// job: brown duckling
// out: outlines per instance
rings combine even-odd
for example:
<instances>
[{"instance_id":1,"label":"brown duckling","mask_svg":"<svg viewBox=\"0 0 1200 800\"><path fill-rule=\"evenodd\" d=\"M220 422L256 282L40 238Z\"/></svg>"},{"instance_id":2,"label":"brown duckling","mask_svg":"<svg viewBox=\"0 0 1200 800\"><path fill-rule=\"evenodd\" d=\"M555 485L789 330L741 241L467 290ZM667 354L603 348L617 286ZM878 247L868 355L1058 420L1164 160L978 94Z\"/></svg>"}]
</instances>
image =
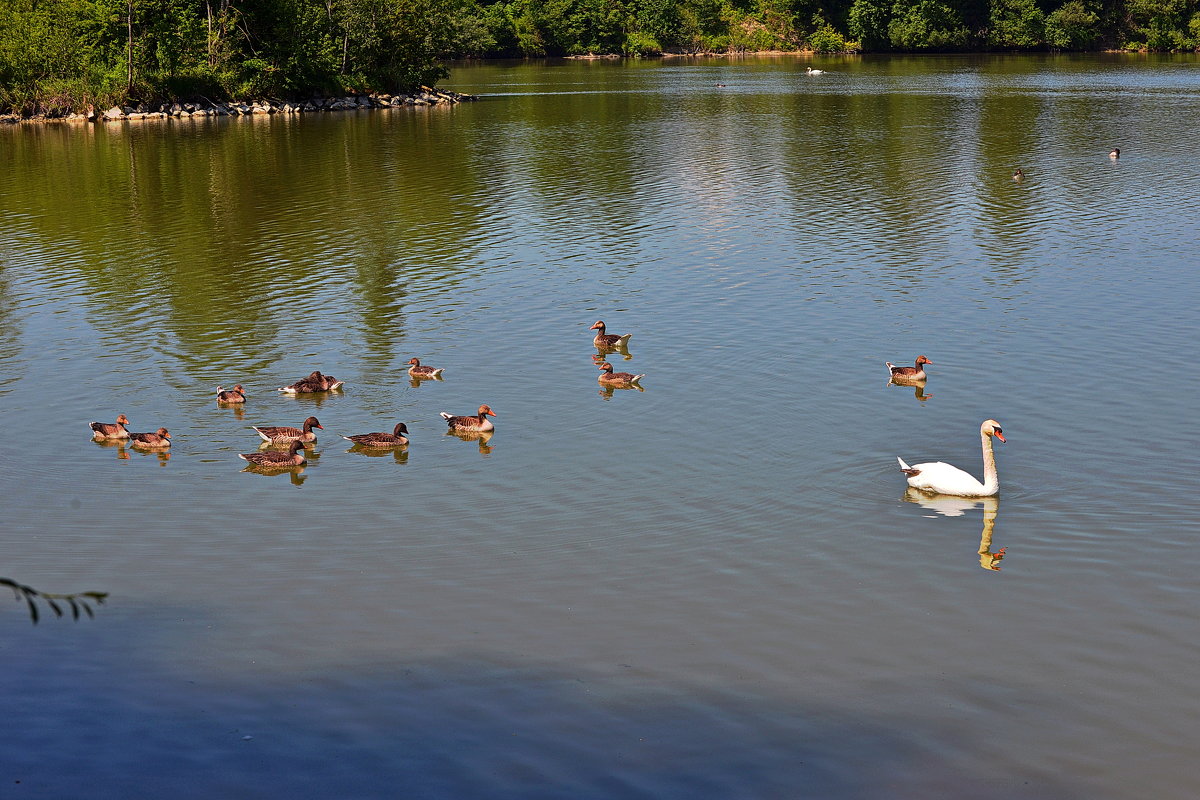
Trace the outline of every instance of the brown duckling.
<instances>
[{"instance_id":1,"label":"brown duckling","mask_svg":"<svg viewBox=\"0 0 1200 800\"><path fill-rule=\"evenodd\" d=\"M408 362L411 366L408 371L409 375L414 378L438 378L443 371L443 368L435 368L421 365L419 358L415 357Z\"/></svg>"},{"instance_id":2,"label":"brown duckling","mask_svg":"<svg viewBox=\"0 0 1200 800\"><path fill-rule=\"evenodd\" d=\"M133 433L129 434L130 444L135 447L148 448L159 448L171 446L171 438L167 429L161 426L156 432L150 433Z\"/></svg>"},{"instance_id":3,"label":"brown duckling","mask_svg":"<svg viewBox=\"0 0 1200 800\"><path fill-rule=\"evenodd\" d=\"M406 424L401 422L396 424L392 433L381 432L347 436L341 437L360 446L383 448L407 445L409 441L407 437L403 435L409 433Z\"/></svg>"},{"instance_id":4,"label":"brown duckling","mask_svg":"<svg viewBox=\"0 0 1200 800\"><path fill-rule=\"evenodd\" d=\"M290 394L307 394L334 390L339 388L343 385L343 381L339 381L330 375L324 375L318 370L288 386L280 387L278 391Z\"/></svg>"},{"instance_id":5,"label":"brown duckling","mask_svg":"<svg viewBox=\"0 0 1200 800\"><path fill-rule=\"evenodd\" d=\"M90 422L90 428L94 439L99 440L122 440L130 438L130 434L126 426L130 423L124 414L119 414L114 423Z\"/></svg>"},{"instance_id":6,"label":"brown duckling","mask_svg":"<svg viewBox=\"0 0 1200 800\"><path fill-rule=\"evenodd\" d=\"M922 365L934 363L924 355L920 355L915 360L915 365L911 367L894 365L890 362L885 362L890 371L892 378L896 380L917 381L925 380L927 376Z\"/></svg>"},{"instance_id":7,"label":"brown duckling","mask_svg":"<svg viewBox=\"0 0 1200 800\"><path fill-rule=\"evenodd\" d=\"M623 372L613 372L614 368L612 364L606 362L597 366L602 371L598 378L598 382L603 385L614 386L632 386L639 383L640 379L644 377L644 374L634 374Z\"/></svg>"},{"instance_id":8,"label":"brown duckling","mask_svg":"<svg viewBox=\"0 0 1200 800\"><path fill-rule=\"evenodd\" d=\"M303 443L316 442L316 436L312 429L314 428L324 429L316 417L310 416L303 423L301 429L283 426L252 427L264 441L277 444L282 444L294 441L298 441Z\"/></svg>"},{"instance_id":9,"label":"brown duckling","mask_svg":"<svg viewBox=\"0 0 1200 800\"><path fill-rule=\"evenodd\" d=\"M241 454L237 456L255 466L263 468L289 468L302 465L307 461L303 449L303 442L294 439L287 452L269 450L255 453Z\"/></svg>"},{"instance_id":10,"label":"brown duckling","mask_svg":"<svg viewBox=\"0 0 1200 800\"><path fill-rule=\"evenodd\" d=\"M224 390L222 386L217 386L217 401L220 403L228 403L230 404L246 402L246 396L241 384L237 384L232 390Z\"/></svg>"},{"instance_id":11,"label":"brown duckling","mask_svg":"<svg viewBox=\"0 0 1200 800\"><path fill-rule=\"evenodd\" d=\"M451 431L478 432L492 431L494 427L493 423L486 418L490 416L498 416L486 405L481 405L476 416L454 416L444 412L440 412L440 416L445 419Z\"/></svg>"},{"instance_id":12,"label":"brown duckling","mask_svg":"<svg viewBox=\"0 0 1200 800\"><path fill-rule=\"evenodd\" d=\"M599 320L588 329L599 331L593 340L595 347L613 349L627 346L629 340L632 334L617 335L615 334L606 334L606 328L605 323L601 320Z\"/></svg>"}]
</instances>

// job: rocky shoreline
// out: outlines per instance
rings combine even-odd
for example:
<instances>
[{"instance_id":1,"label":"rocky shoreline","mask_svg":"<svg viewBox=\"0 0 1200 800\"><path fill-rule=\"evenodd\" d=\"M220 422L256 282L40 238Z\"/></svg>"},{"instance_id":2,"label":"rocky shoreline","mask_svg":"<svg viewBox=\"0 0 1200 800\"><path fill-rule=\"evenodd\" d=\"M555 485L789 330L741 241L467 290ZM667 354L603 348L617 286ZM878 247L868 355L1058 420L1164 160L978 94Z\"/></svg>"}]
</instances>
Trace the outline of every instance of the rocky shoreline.
<instances>
[{"instance_id":1,"label":"rocky shoreline","mask_svg":"<svg viewBox=\"0 0 1200 800\"><path fill-rule=\"evenodd\" d=\"M114 106L106 110L98 110L91 106L85 110L24 116L17 114L0 114L0 124L15 124L29 122L63 122L96 123L191 117L259 116L277 114L296 114L406 107L421 107L456 104L460 102L475 100L475 96L421 86L421 91L407 94L380 93L337 97L318 97L306 100L283 101L273 100L215 102L205 100L200 102L185 102L177 101L148 105L141 102L135 106Z\"/></svg>"}]
</instances>

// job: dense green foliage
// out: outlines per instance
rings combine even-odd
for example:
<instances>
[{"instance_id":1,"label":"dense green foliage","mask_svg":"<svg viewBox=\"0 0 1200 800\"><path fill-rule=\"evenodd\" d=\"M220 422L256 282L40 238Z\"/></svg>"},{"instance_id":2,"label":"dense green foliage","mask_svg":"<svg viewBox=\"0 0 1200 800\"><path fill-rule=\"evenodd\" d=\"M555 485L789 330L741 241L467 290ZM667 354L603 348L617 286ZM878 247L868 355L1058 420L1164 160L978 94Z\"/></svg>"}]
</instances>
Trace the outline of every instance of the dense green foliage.
<instances>
[{"instance_id":1,"label":"dense green foliage","mask_svg":"<svg viewBox=\"0 0 1200 800\"><path fill-rule=\"evenodd\" d=\"M122 100L148 100L172 97L285 97L317 91L404 90L434 82L446 73L438 59L463 49L472 49L482 29L473 0L0 0L0 107L48 111L92 102L99 106Z\"/></svg>"},{"instance_id":2,"label":"dense green foliage","mask_svg":"<svg viewBox=\"0 0 1200 800\"><path fill-rule=\"evenodd\" d=\"M529 56L587 54L649 55L664 52L733 52L807 49L821 52L1111 48L1165 50L1196 49L1200 44L1200 0L811 0L279 0L0 0L0 107L45 111L93 103L173 97L284 97L319 92L409 89L434 82L446 73L438 60L450 56Z\"/></svg>"}]
</instances>

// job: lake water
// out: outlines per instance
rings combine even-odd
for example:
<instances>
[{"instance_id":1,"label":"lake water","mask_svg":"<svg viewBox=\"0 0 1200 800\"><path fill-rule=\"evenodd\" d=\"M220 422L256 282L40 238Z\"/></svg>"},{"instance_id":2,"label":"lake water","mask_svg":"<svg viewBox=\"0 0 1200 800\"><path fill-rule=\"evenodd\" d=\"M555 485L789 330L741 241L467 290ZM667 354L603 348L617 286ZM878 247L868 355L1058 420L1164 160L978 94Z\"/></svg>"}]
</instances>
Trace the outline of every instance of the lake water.
<instances>
[{"instance_id":1,"label":"lake water","mask_svg":"<svg viewBox=\"0 0 1200 800\"><path fill-rule=\"evenodd\" d=\"M0 129L0 403L7 421L1 575L47 592L109 591L93 619L31 619L17 601L0 613L6 739L0 746L0 794L13 797L332 798L1195 798L1200 708L1191 676L1200 660L1200 594L1190 551L1199 533L1196 310L1200 297L1200 61L1194 56L823 58L816 78L799 58L462 65L445 85L483 98L457 107L312 116ZM1002 494L988 503L908 497L896 461L946 460L980 475L979 423L999 419L1009 443L996 446ZM257 425L296 425L312 413L324 424L306 469L279 475L241 471ZM633 339L615 368L644 375L643 390L600 391L589 326L598 319ZM172 430L170 455L91 443L86 424L122 413L135 431ZM487 442L449 437L437 412L471 413L484 402L498 414ZM400 420L412 431L405 452L356 453L337 435L389 430ZM345 381L344 392L297 399L274 390L318 368ZM933 360L925 387L888 385L884 360L908 364L920 353ZM445 369L444 380L412 385L404 371L411 356ZM250 395L243 411L217 406L214 387L240 382Z\"/></svg>"}]
</instances>

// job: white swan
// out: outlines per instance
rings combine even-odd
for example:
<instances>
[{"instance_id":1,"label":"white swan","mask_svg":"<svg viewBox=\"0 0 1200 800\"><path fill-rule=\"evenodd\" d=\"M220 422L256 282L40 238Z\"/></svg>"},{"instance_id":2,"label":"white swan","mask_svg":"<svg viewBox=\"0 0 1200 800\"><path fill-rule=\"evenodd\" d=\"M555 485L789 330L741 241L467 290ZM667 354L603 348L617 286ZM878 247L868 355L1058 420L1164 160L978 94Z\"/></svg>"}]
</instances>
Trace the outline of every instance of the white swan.
<instances>
[{"instance_id":1,"label":"white swan","mask_svg":"<svg viewBox=\"0 0 1200 800\"><path fill-rule=\"evenodd\" d=\"M922 463L911 467L898 457L901 470L908 476L907 481L908 485L923 492L970 497L986 497L998 494L999 485L992 443L993 436L1005 443L1001 426L996 420L988 419L981 424L980 431L984 464L984 482L980 483L974 476L954 466L941 462Z\"/></svg>"},{"instance_id":2,"label":"white swan","mask_svg":"<svg viewBox=\"0 0 1200 800\"><path fill-rule=\"evenodd\" d=\"M825 70L814 69L810 66L806 68L806 75L817 75L824 74Z\"/></svg>"}]
</instances>

